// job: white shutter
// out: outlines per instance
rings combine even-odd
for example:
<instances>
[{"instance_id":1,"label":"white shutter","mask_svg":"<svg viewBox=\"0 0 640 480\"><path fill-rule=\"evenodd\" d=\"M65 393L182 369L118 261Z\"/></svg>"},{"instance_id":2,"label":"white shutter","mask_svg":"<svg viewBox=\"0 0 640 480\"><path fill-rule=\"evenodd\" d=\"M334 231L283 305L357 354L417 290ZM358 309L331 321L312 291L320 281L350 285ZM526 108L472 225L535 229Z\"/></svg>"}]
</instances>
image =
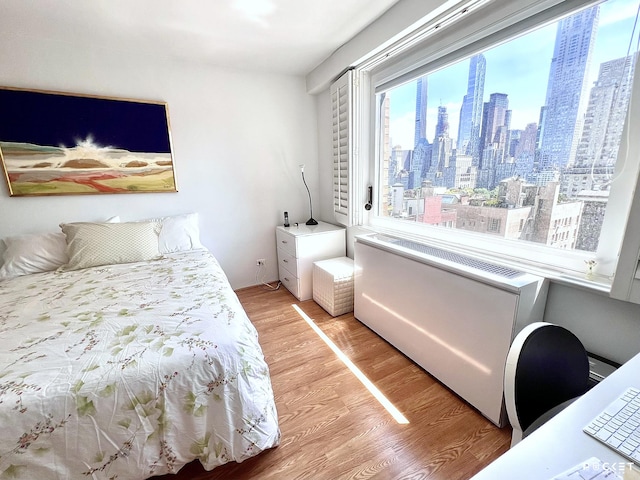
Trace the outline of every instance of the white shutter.
<instances>
[{"instance_id":1,"label":"white shutter","mask_svg":"<svg viewBox=\"0 0 640 480\"><path fill-rule=\"evenodd\" d=\"M350 172L353 150L352 143L352 121L353 117L352 104L352 95L353 74L350 69L331 85L332 116L333 172L333 205L335 221L342 225L349 226L353 224L353 213L350 208L351 187Z\"/></svg>"}]
</instances>

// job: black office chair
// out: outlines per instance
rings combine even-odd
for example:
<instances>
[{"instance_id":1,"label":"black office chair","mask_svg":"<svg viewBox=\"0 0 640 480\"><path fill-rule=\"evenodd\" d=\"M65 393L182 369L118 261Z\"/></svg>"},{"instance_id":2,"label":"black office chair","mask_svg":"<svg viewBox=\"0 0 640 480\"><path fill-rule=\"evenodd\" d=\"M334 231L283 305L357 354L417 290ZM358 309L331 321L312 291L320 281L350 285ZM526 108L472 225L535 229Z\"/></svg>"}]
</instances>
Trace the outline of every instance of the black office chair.
<instances>
[{"instance_id":1,"label":"black office chair","mask_svg":"<svg viewBox=\"0 0 640 480\"><path fill-rule=\"evenodd\" d=\"M508 417L513 429L511 446L513 446L588 390L589 366L587 352L578 338L568 330L560 326L544 322L536 322L525 327L515 338L510 348L507 358L504 381L505 403Z\"/></svg>"}]
</instances>

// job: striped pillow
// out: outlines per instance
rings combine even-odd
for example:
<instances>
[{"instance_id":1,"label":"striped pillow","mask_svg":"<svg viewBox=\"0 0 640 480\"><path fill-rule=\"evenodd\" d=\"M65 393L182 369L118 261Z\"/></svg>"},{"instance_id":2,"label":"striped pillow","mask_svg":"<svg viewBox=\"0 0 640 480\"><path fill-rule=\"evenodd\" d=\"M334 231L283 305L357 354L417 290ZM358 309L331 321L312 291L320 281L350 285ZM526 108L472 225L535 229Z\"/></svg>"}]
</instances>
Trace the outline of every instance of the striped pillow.
<instances>
[{"instance_id":1,"label":"striped pillow","mask_svg":"<svg viewBox=\"0 0 640 480\"><path fill-rule=\"evenodd\" d=\"M105 265L138 262L156 259L160 257L158 242L158 233L160 226L157 222L103 223L88 223L80 222L59 225L66 236L67 252L69 259L69 263L61 267L61 271L76 270L91 267Z\"/></svg>"}]
</instances>

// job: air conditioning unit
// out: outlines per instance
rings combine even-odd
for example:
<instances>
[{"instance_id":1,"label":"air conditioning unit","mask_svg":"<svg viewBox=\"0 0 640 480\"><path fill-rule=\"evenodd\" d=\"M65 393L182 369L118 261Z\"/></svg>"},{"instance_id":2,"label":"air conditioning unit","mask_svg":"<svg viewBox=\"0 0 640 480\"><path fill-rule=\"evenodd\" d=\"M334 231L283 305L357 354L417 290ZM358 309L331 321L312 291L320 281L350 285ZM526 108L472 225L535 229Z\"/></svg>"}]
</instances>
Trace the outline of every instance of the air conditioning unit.
<instances>
[{"instance_id":1,"label":"air conditioning unit","mask_svg":"<svg viewBox=\"0 0 640 480\"><path fill-rule=\"evenodd\" d=\"M504 426L507 422L503 398L503 383L506 358L514 336L529 323L542 320L548 284L544 278L425 244L382 234L356 236L354 259L354 316L467 401L497 426Z\"/></svg>"}]
</instances>

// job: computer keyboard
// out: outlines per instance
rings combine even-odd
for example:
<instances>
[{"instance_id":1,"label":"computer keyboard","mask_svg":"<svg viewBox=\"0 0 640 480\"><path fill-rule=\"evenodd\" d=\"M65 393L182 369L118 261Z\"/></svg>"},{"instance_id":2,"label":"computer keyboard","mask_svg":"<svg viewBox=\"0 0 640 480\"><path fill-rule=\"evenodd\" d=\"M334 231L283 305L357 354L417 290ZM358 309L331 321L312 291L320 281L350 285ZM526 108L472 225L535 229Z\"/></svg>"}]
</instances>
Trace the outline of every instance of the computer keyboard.
<instances>
[{"instance_id":1,"label":"computer keyboard","mask_svg":"<svg viewBox=\"0 0 640 480\"><path fill-rule=\"evenodd\" d=\"M611 448L626 458L640 465L640 388L629 388L615 400L586 426L583 431Z\"/></svg>"}]
</instances>

